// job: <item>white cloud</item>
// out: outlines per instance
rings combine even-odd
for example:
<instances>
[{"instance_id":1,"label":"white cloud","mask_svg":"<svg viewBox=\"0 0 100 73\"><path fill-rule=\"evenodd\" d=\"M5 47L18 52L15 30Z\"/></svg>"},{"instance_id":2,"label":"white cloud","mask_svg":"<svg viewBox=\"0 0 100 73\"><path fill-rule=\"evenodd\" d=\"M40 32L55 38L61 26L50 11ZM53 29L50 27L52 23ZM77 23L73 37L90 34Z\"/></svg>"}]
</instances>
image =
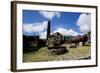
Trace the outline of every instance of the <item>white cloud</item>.
<instances>
[{"instance_id":1,"label":"white cloud","mask_svg":"<svg viewBox=\"0 0 100 73\"><path fill-rule=\"evenodd\" d=\"M63 35L70 36L74 36L81 35L79 33L74 31L75 30L70 29L68 30L64 28L61 27L59 28L54 31L50 33L52 34L58 32ZM44 31L39 33L41 39L46 39L47 33L47 31Z\"/></svg>"},{"instance_id":2,"label":"white cloud","mask_svg":"<svg viewBox=\"0 0 100 73\"><path fill-rule=\"evenodd\" d=\"M64 28L61 27L59 28L50 34L52 34L58 32L62 34L62 35L71 36L75 36L79 35L79 33L74 31L75 30L70 29L68 30ZM44 31L39 33L41 39L46 39L47 33L47 31Z\"/></svg>"},{"instance_id":3,"label":"white cloud","mask_svg":"<svg viewBox=\"0 0 100 73\"><path fill-rule=\"evenodd\" d=\"M85 14L81 14L79 17L77 21L77 25L78 25L81 32L86 33L90 31L91 29L91 14L87 14L83 13Z\"/></svg>"},{"instance_id":4,"label":"white cloud","mask_svg":"<svg viewBox=\"0 0 100 73\"><path fill-rule=\"evenodd\" d=\"M53 20L51 19L56 16L58 19L60 16L60 12L56 12L46 11L40 11L39 13L45 17L45 18Z\"/></svg>"},{"instance_id":5,"label":"white cloud","mask_svg":"<svg viewBox=\"0 0 100 73\"><path fill-rule=\"evenodd\" d=\"M68 31L67 29L66 35L76 36L80 34L79 33L71 29L69 29Z\"/></svg>"},{"instance_id":6,"label":"white cloud","mask_svg":"<svg viewBox=\"0 0 100 73\"><path fill-rule=\"evenodd\" d=\"M58 33L61 33L62 35L66 35L67 29L61 27L57 29L52 33L60 32Z\"/></svg>"},{"instance_id":7,"label":"white cloud","mask_svg":"<svg viewBox=\"0 0 100 73\"><path fill-rule=\"evenodd\" d=\"M47 32L45 30L44 32L40 32L40 34L39 34L41 39L46 39Z\"/></svg>"},{"instance_id":8,"label":"white cloud","mask_svg":"<svg viewBox=\"0 0 100 73\"><path fill-rule=\"evenodd\" d=\"M23 29L24 31L29 33L30 31L30 34L33 30L33 25L31 24L23 24Z\"/></svg>"},{"instance_id":9,"label":"white cloud","mask_svg":"<svg viewBox=\"0 0 100 73\"><path fill-rule=\"evenodd\" d=\"M31 24L23 24L23 28L24 32L30 33L35 32L40 32L46 29L47 27L47 21L44 21L40 23L41 22L39 22Z\"/></svg>"},{"instance_id":10,"label":"white cloud","mask_svg":"<svg viewBox=\"0 0 100 73\"><path fill-rule=\"evenodd\" d=\"M58 32L62 34L63 35L69 36L67 35L75 36L79 35L79 33L71 29L68 29L68 30L64 28L61 27L57 29L52 33Z\"/></svg>"},{"instance_id":11,"label":"white cloud","mask_svg":"<svg viewBox=\"0 0 100 73\"><path fill-rule=\"evenodd\" d=\"M79 27L81 28L78 29L82 30L80 31L86 33L90 31L90 26L86 24Z\"/></svg>"}]
</instances>

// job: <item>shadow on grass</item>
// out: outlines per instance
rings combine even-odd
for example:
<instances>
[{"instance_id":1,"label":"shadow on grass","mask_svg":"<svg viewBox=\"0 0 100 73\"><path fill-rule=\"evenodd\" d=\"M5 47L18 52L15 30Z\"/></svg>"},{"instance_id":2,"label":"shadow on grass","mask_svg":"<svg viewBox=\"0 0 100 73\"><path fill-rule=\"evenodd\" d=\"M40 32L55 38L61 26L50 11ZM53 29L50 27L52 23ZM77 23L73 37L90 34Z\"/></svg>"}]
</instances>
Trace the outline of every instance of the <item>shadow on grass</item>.
<instances>
[{"instance_id":1,"label":"shadow on grass","mask_svg":"<svg viewBox=\"0 0 100 73\"><path fill-rule=\"evenodd\" d=\"M91 44L87 44L84 46L91 46Z\"/></svg>"},{"instance_id":2,"label":"shadow on grass","mask_svg":"<svg viewBox=\"0 0 100 73\"><path fill-rule=\"evenodd\" d=\"M36 52L42 47L40 46L33 46L31 47L32 46L26 48L25 46L23 49L23 53L25 53Z\"/></svg>"}]
</instances>

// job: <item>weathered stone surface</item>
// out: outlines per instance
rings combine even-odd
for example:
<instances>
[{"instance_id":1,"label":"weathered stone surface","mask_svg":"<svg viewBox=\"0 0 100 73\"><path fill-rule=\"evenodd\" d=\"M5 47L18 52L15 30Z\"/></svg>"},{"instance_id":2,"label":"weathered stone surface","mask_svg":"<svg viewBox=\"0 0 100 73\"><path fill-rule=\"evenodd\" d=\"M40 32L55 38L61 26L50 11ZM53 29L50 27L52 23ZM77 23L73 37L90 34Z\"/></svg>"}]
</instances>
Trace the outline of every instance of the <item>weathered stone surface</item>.
<instances>
[{"instance_id":1,"label":"weathered stone surface","mask_svg":"<svg viewBox=\"0 0 100 73\"><path fill-rule=\"evenodd\" d=\"M69 51L65 48L67 47L48 47L48 50L49 54L58 55L64 54L65 53Z\"/></svg>"},{"instance_id":2,"label":"weathered stone surface","mask_svg":"<svg viewBox=\"0 0 100 73\"><path fill-rule=\"evenodd\" d=\"M77 48L77 46L73 45L72 45L68 48Z\"/></svg>"}]
</instances>

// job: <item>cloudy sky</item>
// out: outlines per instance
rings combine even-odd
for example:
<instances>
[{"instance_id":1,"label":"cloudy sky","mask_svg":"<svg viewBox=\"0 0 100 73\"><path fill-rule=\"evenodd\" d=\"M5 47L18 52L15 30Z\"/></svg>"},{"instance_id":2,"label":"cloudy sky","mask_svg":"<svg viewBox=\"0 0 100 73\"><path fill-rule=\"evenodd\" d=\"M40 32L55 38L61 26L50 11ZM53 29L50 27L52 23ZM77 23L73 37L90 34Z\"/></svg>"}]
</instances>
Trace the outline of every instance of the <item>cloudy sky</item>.
<instances>
[{"instance_id":1,"label":"cloudy sky","mask_svg":"<svg viewBox=\"0 0 100 73\"><path fill-rule=\"evenodd\" d=\"M23 10L23 34L29 36L36 35L40 35L40 38L46 38L47 28L47 24L48 22L46 21L50 20L51 22L51 33L59 32L63 35L67 35L65 36L70 35L75 36L80 35L86 33L90 31L91 23L91 14L87 13L69 12L59 12L51 11L53 12L49 11L44 11L28 10Z\"/></svg>"}]
</instances>

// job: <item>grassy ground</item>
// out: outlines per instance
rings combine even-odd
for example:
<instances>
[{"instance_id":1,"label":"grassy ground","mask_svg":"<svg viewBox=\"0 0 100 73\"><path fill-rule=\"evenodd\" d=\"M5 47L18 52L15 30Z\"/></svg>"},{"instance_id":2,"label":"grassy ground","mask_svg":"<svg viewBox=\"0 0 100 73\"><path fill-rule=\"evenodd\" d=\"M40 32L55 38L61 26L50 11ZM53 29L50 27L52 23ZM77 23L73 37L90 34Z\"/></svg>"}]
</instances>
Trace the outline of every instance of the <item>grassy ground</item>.
<instances>
[{"instance_id":1,"label":"grassy ground","mask_svg":"<svg viewBox=\"0 0 100 73\"><path fill-rule=\"evenodd\" d=\"M68 60L72 60L85 59L89 59L87 58L91 56L91 51L90 53L91 49L90 46L79 46L76 48L69 48L69 45L66 45L66 47L68 50L68 52L64 54L60 55L54 55L48 54L48 52L47 47L44 47L40 49L36 52L26 53L23 54L23 62L34 62L47 61L57 61ZM65 46L64 44L63 46Z\"/></svg>"}]
</instances>

